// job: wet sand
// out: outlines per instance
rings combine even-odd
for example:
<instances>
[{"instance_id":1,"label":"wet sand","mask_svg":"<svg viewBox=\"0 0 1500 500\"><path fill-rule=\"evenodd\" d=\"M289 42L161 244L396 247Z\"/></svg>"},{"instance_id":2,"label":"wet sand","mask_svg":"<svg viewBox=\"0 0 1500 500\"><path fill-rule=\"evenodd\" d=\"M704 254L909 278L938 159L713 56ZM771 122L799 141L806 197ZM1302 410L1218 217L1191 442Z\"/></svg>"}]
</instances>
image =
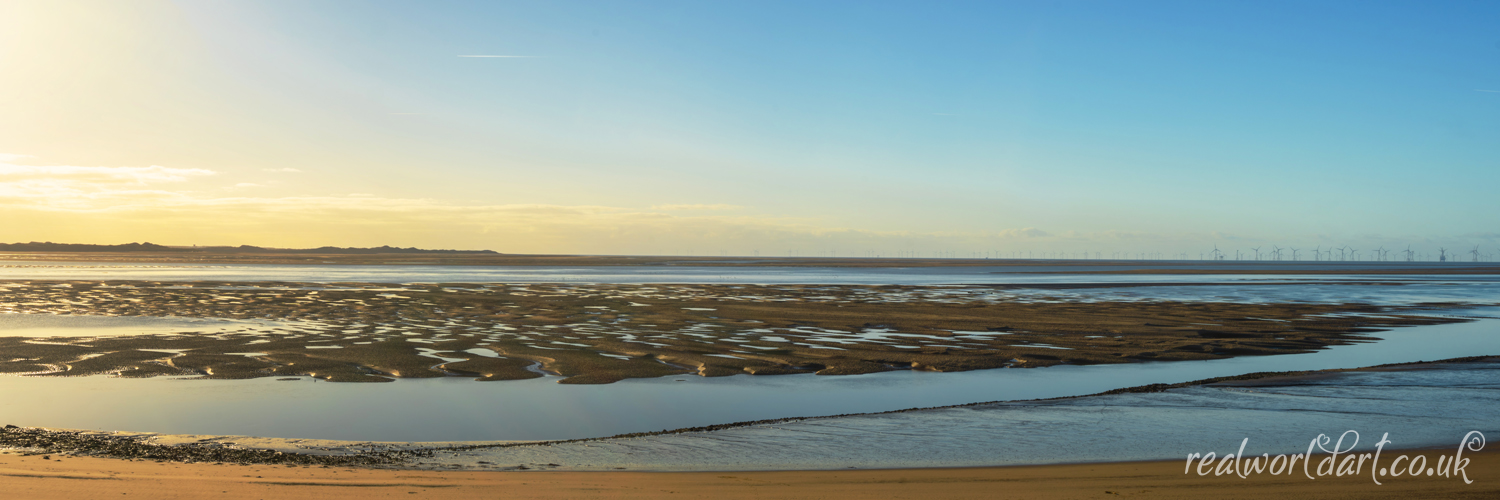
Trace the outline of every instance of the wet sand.
<instances>
[{"instance_id":1,"label":"wet sand","mask_svg":"<svg viewBox=\"0 0 1500 500\"><path fill-rule=\"evenodd\" d=\"M509 498L807 498L830 499L899 498L1202 498L1426 498L1485 499L1500 498L1500 452L1467 452L1470 485L1458 479L1435 476L1402 477L1376 486L1368 475L1318 478L1260 475L1248 477L1183 474L1183 461L1171 461L973 468L822 471L669 473L608 472L432 472L310 467L254 466L137 462L89 458L0 455L0 482L9 497L42 500L89 498L224 499L439 498L447 500ZM1453 449L1422 451L1430 464Z\"/></svg>"}]
</instances>

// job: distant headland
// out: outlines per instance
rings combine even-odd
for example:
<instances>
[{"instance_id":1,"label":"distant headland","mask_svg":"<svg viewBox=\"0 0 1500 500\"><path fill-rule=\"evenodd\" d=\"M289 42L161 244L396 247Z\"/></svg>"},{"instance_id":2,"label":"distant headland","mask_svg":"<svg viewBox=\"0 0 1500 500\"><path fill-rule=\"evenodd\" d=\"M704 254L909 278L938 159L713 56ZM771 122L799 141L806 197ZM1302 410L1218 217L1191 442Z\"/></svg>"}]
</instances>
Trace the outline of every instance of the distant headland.
<instances>
[{"instance_id":1,"label":"distant headland","mask_svg":"<svg viewBox=\"0 0 1500 500\"><path fill-rule=\"evenodd\" d=\"M364 248L327 246L308 249L269 248L248 245L232 246L172 246L160 245L148 242L111 245L61 243L47 242L30 242L28 243L0 243L0 252L177 252L275 254L325 254L340 255L363 254L435 254L498 255L498 252L487 250L463 250L404 248L385 246Z\"/></svg>"}]
</instances>

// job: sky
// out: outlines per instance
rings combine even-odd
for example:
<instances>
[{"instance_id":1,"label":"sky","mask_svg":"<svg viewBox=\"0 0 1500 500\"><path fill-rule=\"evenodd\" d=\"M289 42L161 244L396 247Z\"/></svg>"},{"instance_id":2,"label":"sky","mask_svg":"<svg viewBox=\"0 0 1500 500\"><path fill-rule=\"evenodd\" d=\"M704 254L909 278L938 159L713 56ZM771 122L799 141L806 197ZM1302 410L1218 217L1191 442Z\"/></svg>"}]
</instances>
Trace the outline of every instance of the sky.
<instances>
[{"instance_id":1,"label":"sky","mask_svg":"<svg viewBox=\"0 0 1500 500\"><path fill-rule=\"evenodd\" d=\"M1500 3L1336 1L590 2L2 0L0 15L0 241L309 247L326 245L488 249L509 253L813 256L1189 256L1257 247L1412 249L1434 255L1440 247L1500 254Z\"/></svg>"}]
</instances>

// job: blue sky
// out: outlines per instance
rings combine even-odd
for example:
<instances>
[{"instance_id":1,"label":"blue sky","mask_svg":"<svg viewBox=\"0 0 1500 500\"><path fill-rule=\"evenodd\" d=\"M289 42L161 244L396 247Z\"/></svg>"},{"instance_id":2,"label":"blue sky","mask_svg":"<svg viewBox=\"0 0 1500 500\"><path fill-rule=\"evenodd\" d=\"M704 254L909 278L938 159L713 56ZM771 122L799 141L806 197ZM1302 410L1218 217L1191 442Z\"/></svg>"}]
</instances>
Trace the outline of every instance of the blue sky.
<instances>
[{"instance_id":1,"label":"blue sky","mask_svg":"<svg viewBox=\"0 0 1500 500\"><path fill-rule=\"evenodd\" d=\"M83 49L43 35L2 38L11 58L38 57L19 83L0 83L0 100L50 97L58 103L0 117L0 153L29 156L11 164L124 168L154 165L214 173L152 188L185 196L169 207L156 202L96 202L83 210L10 204L53 226L72 217L118 233L263 244L383 244L480 247L558 253L739 253L773 249L974 251L1068 249L1192 252L1216 243L1484 245L1500 251L1500 168L1500 74L1500 4L1485 2L662 2L463 2L245 1L217 2L38 4L10 22L81 30ZM224 206L258 216L248 223L172 232L186 220L210 220ZM288 221L279 209L310 199L326 219ZM59 230L22 228L2 239L79 239ZM359 209L360 204L438 209L411 216ZM122 63L94 62L88 42ZM329 220L360 226L360 232L328 231ZM80 77L77 67L109 66ZM338 202L349 195L382 202ZM112 120L95 120L102 105ZM145 82L122 91L120 81Z\"/></svg>"}]
</instances>

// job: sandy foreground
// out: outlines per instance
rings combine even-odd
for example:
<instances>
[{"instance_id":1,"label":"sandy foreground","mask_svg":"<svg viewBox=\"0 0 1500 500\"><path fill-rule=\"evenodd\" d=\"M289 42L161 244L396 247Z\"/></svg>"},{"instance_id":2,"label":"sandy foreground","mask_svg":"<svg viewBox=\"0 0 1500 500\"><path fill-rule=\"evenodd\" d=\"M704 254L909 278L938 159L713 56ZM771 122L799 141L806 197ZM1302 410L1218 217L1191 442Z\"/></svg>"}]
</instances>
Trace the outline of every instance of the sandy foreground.
<instances>
[{"instance_id":1,"label":"sandy foreground","mask_svg":"<svg viewBox=\"0 0 1500 500\"><path fill-rule=\"evenodd\" d=\"M197 464L51 456L0 455L0 497L8 499L82 499L86 498L223 499L436 498L453 500L503 498L861 498L1326 498L1500 498L1500 453L1489 451L1464 453L1471 460L1466 470L1472 485L1453 477L1430 476L1387 478L1376 486L1369 475L1309 478L1299 475L1205 476L1183 475L1183 461L970 468L824 471L648 473L636 472L449 472ZM1428 456L1429 463L1454 450L1386 452Z\"/></svg>"}]
</instances>

